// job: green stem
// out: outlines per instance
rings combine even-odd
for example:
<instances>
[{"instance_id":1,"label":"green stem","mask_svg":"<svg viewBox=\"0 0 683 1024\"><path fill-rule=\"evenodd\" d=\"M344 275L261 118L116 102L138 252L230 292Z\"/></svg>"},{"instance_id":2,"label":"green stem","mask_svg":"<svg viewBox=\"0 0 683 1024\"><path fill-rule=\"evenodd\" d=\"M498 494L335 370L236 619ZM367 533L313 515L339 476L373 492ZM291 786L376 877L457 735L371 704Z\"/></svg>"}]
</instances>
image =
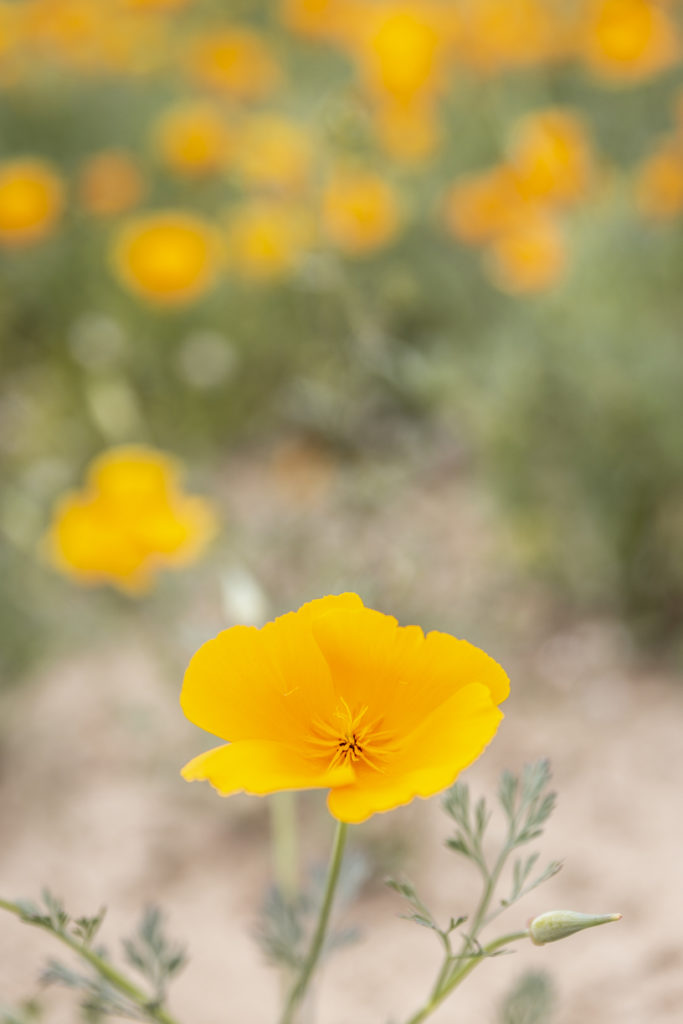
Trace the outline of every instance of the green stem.
<instances>
[{"instance_id":1,"label":"green stem","mask_svg":"<svg viewBox=\"0 0 683 1024\"><path fill-rule=\"evenodd\" d=\"M277 885L286 898L292 900L296 897L298 890L298 861L296 815L296 793L287 791L273 795L270 802L273 863L274 874Z\"/></svg>"},{"instance_id":2,"label":"green stem","mask_svg":"<svg viewBox=\"0 0 683 1024\"><path fill-rule=\"evenodd\" d=\"M290 993L280 1020L280 1024L293 1024L295 1013L305 994L322 951L341 866L348 828L345 822L338 822L333 845L324 895L315 932L312 939L310 948L300 974Z\"/></svg>"},{"instance_id":3,"label":"green stem","mask_svg":"<svg viewBox=\"0 0 683 1024\"><path fill-rule=\"evenodd\" d=\"M528 937L530 933L526 930L503 936L493 941L483 948L479 955L475 955L451 975L447 982L440 991L434 991L428 1002L407 1020L405 1024L421 1024L443 1001L474 969L481 961L509 943Z\"/></svg>"},{"instance_id":4,"label":"green stem","mask_svg":"<svg viewBox=\"0 0 683 1024\"><path fill-rule=\"evenodd\" d=\"M492 871L488 876L482 898L475 914L472 925L469 931L469 937L472 939L476 938L478 932L481 928L500 876L502 870L510 852L509 843L506 843Z\"/></svg>"},{"instance_id":5,"label":"green stem","mask_svg":"<svg viewBox=\"0 0 683 1024\"><path fill-rule=\"evenodd\" d=\"M162 1007L156 1005L149 995L132 983L101 957L72 937L26 915L20 906L12 902L0 899L0 908L12 913L25 923L41 928L53 935L94 968L100 976L129 998L151 1019L161 1024L178 1024Z\"/></svg>"},{"instance_id":6,"label":"green stem","mask_svg":"<svg viewBox=\"0 0 683 1024\"><path fill-rule=\"evenodd\" d=\"M478 906L475 912L471 927L465 937L458 957L446 961L443 966L433 990L432 995L437 995L442 984L449 979L449 975L453 967L453 962L458 962L461 958L469 953L482 927L486 923L485 918L503 868L510 852L510 837L507 841L492 871L488 872L484 863L482 868L485 872L485 888Z\"/></svg>"}]
</instances>

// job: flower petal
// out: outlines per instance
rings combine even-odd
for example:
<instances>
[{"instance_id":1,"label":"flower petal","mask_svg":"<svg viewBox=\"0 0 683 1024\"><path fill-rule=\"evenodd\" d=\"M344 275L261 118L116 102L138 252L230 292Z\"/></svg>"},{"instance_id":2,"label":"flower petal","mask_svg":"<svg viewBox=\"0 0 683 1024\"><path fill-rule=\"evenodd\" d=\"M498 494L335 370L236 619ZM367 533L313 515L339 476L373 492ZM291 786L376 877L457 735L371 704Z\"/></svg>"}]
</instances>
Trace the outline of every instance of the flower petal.
<instances>
[{"instance_id":1,"label":"flower petal","mask_svg":"<svg viewBox=\"0 0 683 1024\"><path fill-rule=\"evenodd\" d=\"M509 695L509 679L497 662L482 650L465 641L444 633L433 631L426 636L424 644L415 648L401 664L400 684L395 688L394 699L386 708L386 723L404 735L413 729L415 724L450 698L454 693L473 683L480 683L488 688L493 704L500 704Z\"/></svg>"},{"instance_id":2,"label":"flower petal","mask_svg":"<svg viewBox=\"0 0 683 1024\"><path fill-rule=\"evenodd\" d=\"M395 618L364 607L357 610L335 608L312 621L312 631L330 668L335 691L352 708L369 704L374 715L381 712L392 699L397 678L401 678L401 666L424 642L423 632L418 626L399 627Z\"/></svg>"},{"instance_id":3,"label":"flower petal","mask_svg":"<svg viewBox=\"0 0 683 1024\"><path fill-rule=\"evenodd\" d=\"M304 604L297 610L296 615L305 616L311 619L317 618L326 613L338 609L342 609L359 610L364 608L362 600L358 595L352 592L346 592L339 595L328 595L321 598L314 599Z\"/></svg>"},{"instance_id":4,"label":"flower petal","mask_svg":"<svg viewBox=\"0 0 683 1024\"><path fill-rule=\"evenodd\" d=\"M259 630L253 627L235 626L203 645L192 659L186 673L181 696L181 705L187 717L196 724L226 740L263 739L297 743L307 735L309 721L316 715L327 714L334 705L334 696L328 667L313 639L309 617L296 612L280 617Z\"/></svg>"},{"instance_id":5,"label":"flower petal","mask_svg":"<svg viewBox=\"0 0 683 1024\"><path fill-rule=\"evenodd\" d=\"M383 772L367 770L359 773L355 783L332 789L328 797L328 807L333 816L345 822L358 823L374 814L408 803L416 796L427 797L441 791L453 783L460 772L475 760L493 737L503 716L492 700L488 687L476 683L462 688L424 720L403 741L400 749Z\"/></svg>"},{"instance_id":6,"label":"flower petal","mask_svg":"<svg viewBox=\"0 0 683 1024\"><path fill-rule=\"evenodd\" d=\"M307 760L292 748L283 744L260 740L245 740L210 750L198 756L185 765L181 774L187 781L208 780L224 797L240 791L258 795L290 789L326 788L350 783L354 777L353 769L349 765L320 770L318 765Z\"/></svg>"}]
</instances>

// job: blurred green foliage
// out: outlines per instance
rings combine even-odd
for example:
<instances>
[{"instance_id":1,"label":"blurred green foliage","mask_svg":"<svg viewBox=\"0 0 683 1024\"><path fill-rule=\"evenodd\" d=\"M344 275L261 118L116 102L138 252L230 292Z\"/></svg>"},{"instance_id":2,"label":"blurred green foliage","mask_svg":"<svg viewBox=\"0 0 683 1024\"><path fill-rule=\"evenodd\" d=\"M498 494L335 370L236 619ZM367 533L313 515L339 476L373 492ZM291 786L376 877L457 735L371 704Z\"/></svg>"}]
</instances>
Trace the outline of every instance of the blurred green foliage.
<instances>
[{"instance_id":1,"label":"blurred green foliage","mask_svg":"<svg viewBox=\"0 0 683 1024\"><path fill-rule=\"evenodd\" d=\"M515 554L579 607L623 614L654 651L673 639L683 606L683 483L680 322L683 313L681 220L649 223L637 209L634 184L637 167L675 127L675 95L683 77L680 60L633 81L605 82L576 59L531 62L484 73L453 57L449 87L437 98L441 138L427 160L403 163L378 142L373 111L353 51L298 35L284 25L276 3L194 3L163 16L166 46L143 71L82 70L63 56L2 74L0 160L29 154L52 162L65 183L68 198L60 224L37 245L0 248L0 420L2 573L5 605L0 667L5 675L22 671L61 628L59 605L67 589L36 556L56 496L79 483L86 461L107 445L138 440L180 454L216 481L228 447L295 429L347 454L377 454L398 443L406 420L427 439L435 421L471 454L471 467L502 500ZM227 272L207 295L184 307L161 308L128 294L110 270L110 239L129 211L108 219L93 217L79 202L77 178L84 159L110 147L125 147L139 163L147 191L143 207L196 210L215 222L248 191L224 174L193 181L162 165L150 142L151 122L171 103L211 92L183 71L182 44L185 39L236 22L259 30L284 68L284 85L257 102L225 101L230 109L273 111L302 125L315 141L316 165L302 201L315 212L328 164L351 158L392 184L404 205L403 227L388 243L359 256L342 252L323 235L293 272L257 282ZM444 230L442 203L447 188L460 177L504 159L511 127L522 114L559 105L578 113L593 140L600 180L592 195L565 215L569 268L548 290L516 296L496 291L477 252ZM29 0L15 0L3 8L30 9Z\"/></svg>"}]
</instances>

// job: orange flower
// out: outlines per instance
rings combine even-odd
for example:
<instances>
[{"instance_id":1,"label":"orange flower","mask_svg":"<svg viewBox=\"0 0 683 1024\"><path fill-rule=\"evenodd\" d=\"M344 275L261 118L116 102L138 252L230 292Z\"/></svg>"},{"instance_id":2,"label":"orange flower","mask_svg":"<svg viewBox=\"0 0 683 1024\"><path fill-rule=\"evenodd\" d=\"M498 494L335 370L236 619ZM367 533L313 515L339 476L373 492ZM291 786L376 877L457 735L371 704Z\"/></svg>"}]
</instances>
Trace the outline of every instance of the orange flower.
<instances>
[{"instance_id":1,"label":"orange flower","mask_svg":"<svg viewBox=\"0 0 683 1024\"><path fill-rule=\"evenodd\" d=\"M639 168L636 180L636 204L641 213L652 220L665 221L677 217L683 210L683 146L675 139L660 146Z\"/></svg>"},{"instance_id":2,"label":"orange flower","mask_svg":"<svg viewBox=\"0 0 683 1024\"><path fill-rule=\"evenodd\" d=\"M353 19L356 7L354 0L281 0L280 5L282 22L293 32L316 39L333 39L343 38L347 33L350 21Z\"/></svg>"},{"instance_id":3,"label":"orange flower","mask_svg":"<svg viewBox=\"0 0 683 1024\"><path fill-rule=\"evenodd\" d=\"M81 584L109 584L131 595L139 594L149 589L159 568L180 568L196 560L215 531L215 517L210 504L202 498L185 496L180 488L180 466L165 453L142 447L124 446L108 450L91 464L85 490L65 495L57 505L47 540L48 553L57 568Z\"/></svg>"},{"instance_id":4,"label":"orange flower","mask_svg":"<svg viewBox=\"0 0 683 1024\"><path fill-rule=\"evenodd\" d=\"M612 80L637 80L659 72L670 65L680 55L680 46L675 24L670 14L655 0L590 0L584 26L583 54L595 73Z\"/></svg>"},{"instance_id":5,"label":"orange flower","mask_svg":"<svg viewBox=\"0 0 683 1024\"><path fill-rule=\"evenodd\" d=\"M589 187L594 171L590 144L583 124L579 117L571 112L560 108L552 108L532 113L518 122L514 129L510 151L510 164L514 171L520 191L527 197L557 204L570 204L584 197Z\"/></svg>"},{"instance_id":6,"label":"orange flower","mask_svg":"<svg viewBox=\"0 0 683 1024\"><path fill-rule=\"evenodd\" d=\"M333 817L354 824L420 797L428 797L448 787L463 769L477 758L496 733L502 715L497 705L506 699L510 687L506 674L495 661L470 643L436 631L425 636L418 626L399 627L394 618L366 608L355 593L321 598L258 629L238 625L221 633L194 654L185 676L180 703L187 717L195 724L228 742L195 758L182 769L186 780L209 780L222 796L242 791L260 795L287 789L329 788L328 806Z\"/></svg>"},{"instance_id":7,"label":"orange flower","mask_svg":"<svg viewBox=\"0 0 683 1024\"><path fill-rule=\"evenodd\" d=\"M140 201L145 189L144 181L140 169L130 154L122 150L110 149L93 155L82 165L79 182L79 192L81 203L86 210L96 216L107 217L116 215L132 208Z\"/></svg>"},{"instance_id":8,"label":"orange flower","mask_svg":"<svg viewBox=\"0 0 683 1024\"><path fill-rule=\"evenodd\" d=\"M521 193L515 176L509 168L502 165L461 178L450 187L445 199L444 216L447 230L469 245L481 244L508 230L527 215L529 205Z\"/></svg>"},{"instance_id":9,"label":"orange flower","mask_svg":"<svg viewBox=\"0 0 683 1024\"><path fill-rule=\"evenodd\" d=\"M271 199L255 199L231 211L228 228L227 251L229 263L241 277L253 280L269 280L291 273L300 263L313 244L314 238L312 222L307 210Z\"/></svg>"},{"instance_id":10,"label":"orange flower","mask_svg":"<svg viewBox=\"0 0 683 1024\"><path fill-rule=\"evenodd\" d=\"M169 306L185 305L203 295L213 285L220 253L219 235L207 224L195 216L181 211L160 211L147 214L125 224L115 238L112 253L113 266L122 283L142 297L155 304Z\"/></svg>"},{"instance_id":11,"label":"orange flower","mask_svg":"<svg viewBox=\"0 0 683 1024\"><path fill-rule=\"evenodd\" d=\"M22 21L20 17L22 12L18 11L16 3L0 1L0 55L4 60L20 46L22 41Z\"/></svg>"},{"instance_id":12,"label":"orange flower","mask_svg":"<svg viewBox=\"0 0 683 1024\"><path fill-rule=\"evenodd\" d=\"M273 189L284 192L297 192L303 190L309 179L313 158L313 146L311 138L303 128L294 122L275 115L261 114L246 121L240 134L240 146L235 158L236 169L245 183L250 187Z\"/></svg>"},{"instance_id":13,"label":"orange flower","mask_svg":"<svg viewBox=\"0 0 683 1024\"><path fill-rule=\"evenodd\" d=\"M94 4L87 0L36 0L31 4L27 4L26 23L29 37L51 57L58 57L70 64L89 69L97 64L107 21L107 12L104 4Z\"/></svg>"},{"instance_id":14,"label":"orange flower","mask_svg":"<svg viewBox=\"0 0 683 1024\"><path fill-rule=\"evenodd\" d=\"M138 11L144 12L163 13L178 10L196 1L194 0L122 0L123 6Z\"/></svg>"},{"instance_id":15,"label":"orange flower","mask_svg":"<svg viewBox=\"0 0 683 1024\"><path fill-rule=\"evenodd\" d=\"M271 93L281 81L280 69L266 42L255 32L246 28L229 27L195 38L190 48L189 63L191 73L196 80L204 85L240 100L250 100L259 99Z\"/></svg>"},{"instance_id":16,"label":"orange flower","mask_svg":"<svg viewBox=\"0 0 683 1024\"><path fill-rule=\"evenodd\" d=\"M546 212L537 209L533 215L521 222L512 230L497 237L492 243L488 253L488 268L493 281L501 290L513 294L530 293L544 290L555 284L565 271L567 260L566 243L561 228L555 219Z\"/></svg>"},{"instance_id":17,"label":"orange flower","mask_svg":"<svg viewBox=\"0 0 683 1024\"><path fill-rule=\"evenodd\" d=\"M27 39L37 47L41 57L66 63L70 68L86 73L144 71L155 65L166 50L164 35L159 30L159 24L152 26L147 19L121 9L118 4L101 0L34 0L21 6L26 8L25 21Z\"/></svg>"},{"instance_id":18,"label":"orange flower","mask_svg":"<svg viewBox=\"0 0 683 1024\"><path fill-rule=\"evenodd\" d=\"M331 243L348 255L362 255L386 246L397 234L401 218L399 200L393 188L384 180L370 171L339 168L330 178L323 192L322 219L323 230Z\"/></svg>"},{"instance_id":19,"label":"orange flower","mask_svg":"<svg viewBox=\"0 0 683 1024\"><path fill-rule=\"evenodd\" d=\"M27 157L0 162L0 245L12 247L27 245L41 240L51 232L62 211L64 203L64 188L52 165L37 158Z\"/></svg>"},{"instance_id":20,"label":"orange flower","mask_svg":"<svg viewBox=\"0 0 683 1024\"><path fill-rule=\"evenodd\" d=\"M566 48L566 28L550 0L461 0L462 25L458 46L459 58L483 72L494 72L510 67L534 64L561 55Z\"/></svg>"},{"instance_id":21,"label":"orange flower","mask_svg":"<svg viewBox=\"0 0 683 1024\"><path fill-rule=\"evenodd\" d=\"M174 105L159 117L153 127L153 138L154 146L162 161L175 172L186 177L200 177L221 171L226 165L234 146L234 140L220 108L212 103L195 101Z\"/></svg>"}]
</instances>

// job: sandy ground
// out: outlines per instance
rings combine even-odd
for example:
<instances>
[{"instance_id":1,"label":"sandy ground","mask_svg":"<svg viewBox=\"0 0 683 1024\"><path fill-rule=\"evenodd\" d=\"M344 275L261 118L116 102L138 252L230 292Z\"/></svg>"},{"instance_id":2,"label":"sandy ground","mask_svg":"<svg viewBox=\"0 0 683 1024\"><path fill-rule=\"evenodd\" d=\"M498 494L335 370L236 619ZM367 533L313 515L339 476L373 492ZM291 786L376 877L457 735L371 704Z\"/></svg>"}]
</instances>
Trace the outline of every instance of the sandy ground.
<instances>
[{"instance_id":1,"label":"sandy ground","mask_svg":"<svg viewBox=\"0 0 683 1024\"><path fill-rule=\"evenodd\" d=\"M514 686L500 735L466 777L476 793L493 794L500 771L549 755L560 802L541 845L543 857L565 860L564 871L507 913L510 930L548 908L623 912L624 921L542 948L520 943L515 954L482 964L454 998L432 1016L435 1024L457 1021L496 1021L501 995L524 969L543 967L551 972L559 998L555 1024L678 1024L683 1018L683 903L681 785L683 781L683 688L676 679L637 667L623 633L613 622L548 623L538 611L538 594L523 591L512 570L497 570L485 504L470 488L442 473L411 482L383 475L383 499L401 494L401 515L387 522L373 502L370 471L346 471L330 485L321 466L305 469L314 492L302 505L283 484L276 459L263 475L246 463L232 465L234 550L272 553L248 558L249 570L281 602L290 595L278 582L296 560L296 594L310 588L307 596L351 585L355 574L379 581L367 601L392 612L387 596L398 588L402 609L425 607L425 625L446 626L433 609L446 605L466 626L458 631L492 650L510 669ZM267 801L239 797L223 802L207 787L183 783L177 772L184 760L207 745L176 707L179 681L130 624L112 643L78 651L3 698L0 722L0 896L35 897L45 883L78 915L109 904L104 940L115 950L120 936L130 932L142 905L156 901L166 910L170 932L186 941L192 960L172 990L171 1007L183 1024L265 1024L277 1018L278 980L253 941L257 906L271 877ZM342 922L362 926L362 941L335 954L314 992L318 1024L399 1024L422 1002L438 968L439 950L432 934L397 917L405 907L381 882L386 860L416 882L426 900L445 917L468 911L477 893L475 877L444 846L450 823L436 801L418 802L352 831L352 843L373 861L374 874ZM7 916L0 918L0 1003L16 1004L32 994L45 957L59 953L50 939ZM303 860L322 859L331 832L321 795L311 795L301 808ZM52 989L45 995L47 1024L71 1024L76 1018L69 995ZM416 595L402 582L419 563L421 582ZM487 609L487 626L477 634L468 629ZM357 504L364 486L370 497Z\"/></svg>"}]
</instances>

